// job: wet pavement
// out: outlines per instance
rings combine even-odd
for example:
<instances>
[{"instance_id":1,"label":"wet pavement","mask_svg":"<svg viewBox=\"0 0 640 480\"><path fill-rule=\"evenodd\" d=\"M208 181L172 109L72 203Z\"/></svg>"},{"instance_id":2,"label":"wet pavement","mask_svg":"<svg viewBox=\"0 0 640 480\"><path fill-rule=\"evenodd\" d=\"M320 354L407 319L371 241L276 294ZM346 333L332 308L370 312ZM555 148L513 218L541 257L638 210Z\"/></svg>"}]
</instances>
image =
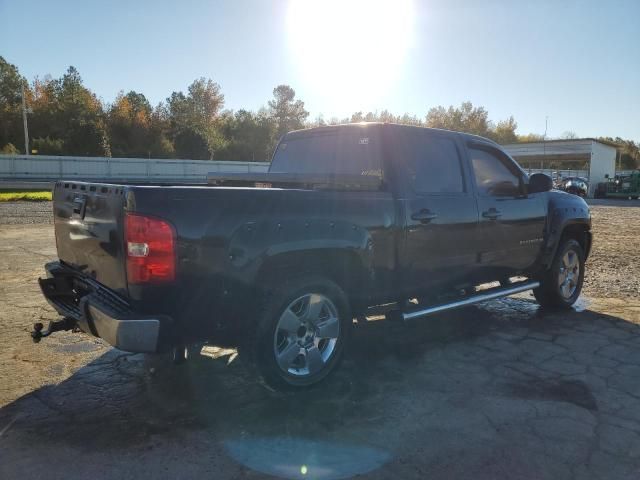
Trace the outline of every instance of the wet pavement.
<instances>
[{"instance_id":1,"label":"wet pavement","mask_svg":"<svg viewBox=\"0 0 640 480\"><path fill-rule=\"evenodd\" d=\"M120 479L125 478L348 478L359 474L371 478L487 478L540 479L579 478L634 479L640 476L640 301L637 297L613 298L585 297L574 311L545 313L528 294L444 314L406 325L374 320L355 324L349 352L339 371L319 387L299 393L273 393L258 384L235 351L206 346L194 362L172 367L164 357L125 354L85 335L60 333L33 345L27 335L31 323L56 317L37 292L34 282L44 261L56 254L49 226L10 226L0 232L0 478Z\"/></svg>"}]
</instances>

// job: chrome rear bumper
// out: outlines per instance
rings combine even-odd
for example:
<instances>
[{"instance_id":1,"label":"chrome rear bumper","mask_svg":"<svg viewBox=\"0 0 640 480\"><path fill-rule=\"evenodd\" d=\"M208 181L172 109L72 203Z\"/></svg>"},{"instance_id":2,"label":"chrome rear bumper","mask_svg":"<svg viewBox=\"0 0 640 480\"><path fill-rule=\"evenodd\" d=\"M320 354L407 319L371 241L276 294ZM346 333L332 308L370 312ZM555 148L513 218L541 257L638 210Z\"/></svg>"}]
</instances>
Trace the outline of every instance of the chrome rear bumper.
<instances>
[{"instance_id":1,"label":"chrome rear bumper","mask_svg":"<svg viewBox=\"0 0 640 480\"><path fill-rule=\"evenodd\" d=\"M126 300L94 280L84 277L81 273L58 262L51 262L46 265L47 279L38 279L43 294L47 300L60 315L73 319L80 330L91 335L101 338L114 347L128 352L158 352L162 325L170 321L169 317L144 315L133 311Z\"/></svg>"}]
</instances>

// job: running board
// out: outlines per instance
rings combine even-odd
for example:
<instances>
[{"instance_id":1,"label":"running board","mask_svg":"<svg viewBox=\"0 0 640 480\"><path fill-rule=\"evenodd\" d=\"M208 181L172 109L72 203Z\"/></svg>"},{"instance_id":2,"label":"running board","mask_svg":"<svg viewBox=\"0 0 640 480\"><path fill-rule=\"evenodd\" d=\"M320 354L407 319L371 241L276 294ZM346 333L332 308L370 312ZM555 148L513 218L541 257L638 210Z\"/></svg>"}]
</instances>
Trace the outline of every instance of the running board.
<instances>
[{"instance_id":1,"label":"running board","mask_svg":"<svg viewBox=\"0 0 640 480\"><path fill-rule=\"evenodd\" d=\"M403 320L407 321L437 313L462 307L486 301L511 295L540 287L540 283L536 281L524 281L511 284L507 287L497 287L485 290L465 298L453 302L440 304L417 310L408 312L402 312Z\"/></svg>"}]
</instances>

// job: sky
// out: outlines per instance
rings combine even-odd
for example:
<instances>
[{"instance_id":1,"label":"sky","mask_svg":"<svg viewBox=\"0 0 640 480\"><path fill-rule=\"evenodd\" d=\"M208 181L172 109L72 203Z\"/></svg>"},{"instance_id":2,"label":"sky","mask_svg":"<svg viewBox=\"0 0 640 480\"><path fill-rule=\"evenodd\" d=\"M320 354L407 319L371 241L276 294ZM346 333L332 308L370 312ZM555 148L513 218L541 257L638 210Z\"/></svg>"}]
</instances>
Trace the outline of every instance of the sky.
<instances>
[{"instance_id":1,"label":"sky","mask_svg":"<svg viewBox=\"0 0 640 480\"><path fill-rule=\"evenodd\" d=\"M410 113L423 118L432 106L458 105L465 100L486 108L494 122L513 115L518 124L518 133L543 133L548 118L548 137L558 137L569 131L581 137L616 136L640 141L640 0L351 0L246 0L124 1L0 0L0 54L30 80L48 74L59 78L70 64L78 69L86 85L105 102L112 101L120 90L143 92L154 105L176 91L185 91L194 78L207 77L219 83L225 96L225 108L255 110L266 105L276 84L291 84L313 118L349 117L353 112L389 109L394 114Z\"/></svg>"}]
</instances>

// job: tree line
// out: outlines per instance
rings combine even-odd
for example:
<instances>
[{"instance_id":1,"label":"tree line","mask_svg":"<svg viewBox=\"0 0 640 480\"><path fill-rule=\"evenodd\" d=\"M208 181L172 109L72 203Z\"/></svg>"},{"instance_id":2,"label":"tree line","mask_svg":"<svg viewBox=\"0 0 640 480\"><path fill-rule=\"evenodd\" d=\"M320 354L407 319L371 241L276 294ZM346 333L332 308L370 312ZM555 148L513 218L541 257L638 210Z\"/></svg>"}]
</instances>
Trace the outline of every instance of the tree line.
<instances>
[{"instance_id":1,"label":"tree line","mask_svg":"<svg viewBox=\"0 0 640 480\"><path fill-rule=\"evenodd\" d=\"M31 152L44 155L65 155L262 161L268 160L279 138L288 131L307 127L366 121L391 122L469 132L490 138L501 144L542 140L541 134L516 135L517 124L513 117L495 122L489 119L488 111L469 102L447 108L440 106L429 109L424 118L409 114L395 115L385 110L378 112L355 112L350 117L325 119L321 116L310 121L304 102L296 97L294 89L287 85L279 85L273 89L273 98L257 111L225 109L224 96L219 85L211 79L198 78L189 85L186 92L173 92L163 101L153 107L143 93L134 91L120 92L112 103L104 103L83 82L79 72L72 66L59 78L46 77L27 82L16 67L0 56L0 153L25 153L22 114L23 91L27 109ZM623 157L623 164L634 165L640 162L640 144L617 138L607 140L619 144L627 157Z\"/></svg>"}]
</instances>

